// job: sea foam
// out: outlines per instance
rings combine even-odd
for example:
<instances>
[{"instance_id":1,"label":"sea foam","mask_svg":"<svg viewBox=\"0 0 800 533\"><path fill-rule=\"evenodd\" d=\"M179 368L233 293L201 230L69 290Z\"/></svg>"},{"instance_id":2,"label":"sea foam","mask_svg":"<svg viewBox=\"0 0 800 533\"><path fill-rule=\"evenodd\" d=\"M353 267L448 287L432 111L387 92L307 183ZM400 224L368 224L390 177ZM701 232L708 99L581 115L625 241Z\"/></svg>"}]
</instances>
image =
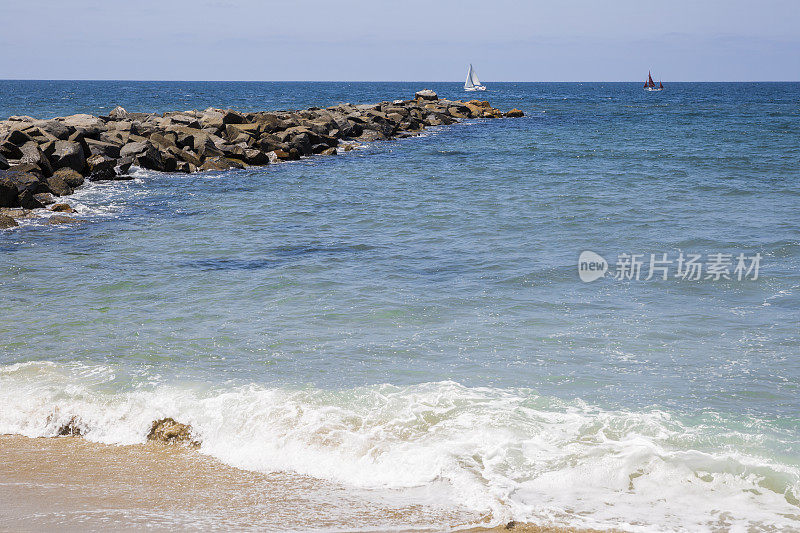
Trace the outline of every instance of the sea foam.
<instances>
[{"instance_id":1,"label":"sea foam","mask_svg":"<svg viewBox=\"0 0 800 533\"><path fill-rule=\"evenodd\" d=\"M663 411L609 411L580 402L541 397L526 389L469 388L449 381L402 387L384 385L341 390L268 388L257 385L205 388L153 383L119 391L113 366L30 362L0 367L0 432L36 437L56 435L59 427L74 418L88 440L114 444L142 443L153 420L169 416L192 425L202 444L200 451L239 468L268 472L287 471L337 482L354 489L415 499L433 507L458 508L496 524L510 520L601 528L614 527L632 531L779 528L800 527L800 468L759 454L764 436L719 430L707 419L690 425Z\"/></svg>"}]
</instances>

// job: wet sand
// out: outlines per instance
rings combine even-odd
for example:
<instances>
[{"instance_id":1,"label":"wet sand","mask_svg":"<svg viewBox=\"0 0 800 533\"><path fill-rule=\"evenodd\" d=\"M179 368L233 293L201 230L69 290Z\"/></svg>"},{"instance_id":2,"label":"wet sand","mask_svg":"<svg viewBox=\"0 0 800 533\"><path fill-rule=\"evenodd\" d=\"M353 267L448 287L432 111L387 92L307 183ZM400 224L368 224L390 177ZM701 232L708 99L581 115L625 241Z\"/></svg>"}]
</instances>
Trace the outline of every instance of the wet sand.
<instances>
[{"instance_id":1,"label":"wet sand","mask_svg":"<svg viewBox=\"0 0 800 533\"><path fill-rule=\"evenodd\" d=\"M263 474L235 469L186 447L155 444L128 446L112 446L93 443L77 437L35 438L0 436L0 530L17 532L50 530L71 531L134 530L160 531L165 530L338 530L421 530L436 531L460 528L480 517L414 504L407 504L311 478L283 473ZM532 533L565 533L572 530L518 524L510 531ZM507 531L504 526L491 531Z\"/></svg>"}]
</instances>

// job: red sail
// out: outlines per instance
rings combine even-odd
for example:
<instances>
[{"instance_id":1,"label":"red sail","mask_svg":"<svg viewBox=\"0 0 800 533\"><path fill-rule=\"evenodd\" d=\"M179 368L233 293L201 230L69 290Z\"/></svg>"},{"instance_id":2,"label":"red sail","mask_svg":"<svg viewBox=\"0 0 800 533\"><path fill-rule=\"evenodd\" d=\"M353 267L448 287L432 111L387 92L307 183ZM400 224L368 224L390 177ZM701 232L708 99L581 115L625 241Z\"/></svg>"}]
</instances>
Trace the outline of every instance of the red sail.
<instances>
[{"instance_id":1,"label":"red sail","mask_svg":"<svg viewBox=\"0 0 800 533\"><path fill-rule=\"evenodd\" d=\"M655 87L655 84L653 80L650 72L648 72L648 80L647 85L650 87Z\"/></svg>"},{"instance_id":2,"label":"red sail","mask_svg":"<svg viewBox=\"0 0 800 533\"><path fill-rule=\"evenodd\" d=\"M659 88L663 89L663 85L661 81L659 83Z\"/></svg>"}]
</instances>

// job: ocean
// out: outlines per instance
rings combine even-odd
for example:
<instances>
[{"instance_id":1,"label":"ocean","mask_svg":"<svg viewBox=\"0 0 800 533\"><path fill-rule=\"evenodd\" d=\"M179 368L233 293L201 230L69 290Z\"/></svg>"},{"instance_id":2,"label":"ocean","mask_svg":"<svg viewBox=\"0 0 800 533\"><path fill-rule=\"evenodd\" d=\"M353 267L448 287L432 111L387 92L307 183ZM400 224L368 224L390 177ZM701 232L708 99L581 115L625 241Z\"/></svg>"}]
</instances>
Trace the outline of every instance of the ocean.
<instances>
[{"instance_id":1,"label":"ocean","mask_svg":"<svg viewBox=\"0 0 800 533\"><path fill-rule=\"evenodd\" d=\"M408 98L424 87L452 99L484 98L500 109L520 108L525 118L470 121L426 130L420 137L367 144L352 152L251 169L183 175L136 170L134 181L92 182L68 198L86 224L51 227L34 218L0 234L0 433L54 437L58 427L76 416L89 441L124 445L144 442L152 421L168 416L192 425L202 443L198 452L245 471L300 474L374 501L399 501L421 510L414 524L396 518L375 527L450 527L456 524L521 522L631 531L789 531L800 525L800 83L667 83L664 92L646 93L639 83L495 83L484 93L465 93L458 83L319 83L0 81L0 116L29 115L42 119L76 113L106 114L115 106L149 112L226 107L247 111L289 109ZM589 250L607 262L606 275L588 283L580 279L578 257ZM699 280L679 274L693 253L702 268Z\"/></svg>"}]
</instances>

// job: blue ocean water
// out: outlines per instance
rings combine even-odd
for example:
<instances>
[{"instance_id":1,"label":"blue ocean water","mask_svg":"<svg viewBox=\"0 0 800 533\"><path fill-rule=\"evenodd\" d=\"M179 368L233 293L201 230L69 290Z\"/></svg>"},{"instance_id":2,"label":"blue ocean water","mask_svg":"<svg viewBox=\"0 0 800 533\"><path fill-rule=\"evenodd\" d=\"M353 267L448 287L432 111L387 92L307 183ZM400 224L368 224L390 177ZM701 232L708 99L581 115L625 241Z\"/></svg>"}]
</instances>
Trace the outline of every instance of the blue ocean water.
<instances>
[{"instance_id":1,"label":"blue ocean water","mask_svg":"<svg viewBox=\"0 0 800 533\"><path fill-rule=\"evenodd\" d=\"M521 119L475 120L429 130L423 137L375 143L341 155L244 170L186 175L137 171L134 181L90 184L70 200L89 223L60 228L33 221L0 236L0 432L50 436L61 421L78 415L90 439L115 443L142 442L151 421L164 415L191 422L204 440L202 450L239 467L291 471L378 491L442 484L455 501L493 521L514 520L637 530L800 527L800 83L670 83L662 93L645 93L639 83L497 83L480 96L503 110L517 107L527 114ZM426 86L449 98L473 98L453 83L0 82L0 116L29 115L41 118L77 113L103 114L118 104L133 112L228 107L244 110L290 109L406 98ZM587 284L578 277L578 255L588 249L615 263L620 254L703 254L726 253L734 257L730 280L616 280L611 275ZM737 280L732 271L737 254L762 257L757 279Z\"/></svg>"}]
</instances>

